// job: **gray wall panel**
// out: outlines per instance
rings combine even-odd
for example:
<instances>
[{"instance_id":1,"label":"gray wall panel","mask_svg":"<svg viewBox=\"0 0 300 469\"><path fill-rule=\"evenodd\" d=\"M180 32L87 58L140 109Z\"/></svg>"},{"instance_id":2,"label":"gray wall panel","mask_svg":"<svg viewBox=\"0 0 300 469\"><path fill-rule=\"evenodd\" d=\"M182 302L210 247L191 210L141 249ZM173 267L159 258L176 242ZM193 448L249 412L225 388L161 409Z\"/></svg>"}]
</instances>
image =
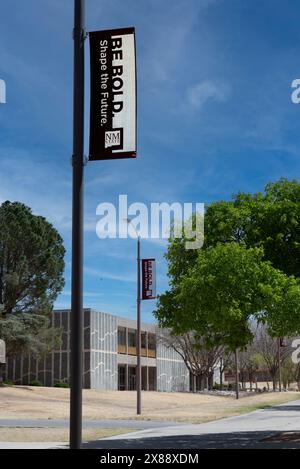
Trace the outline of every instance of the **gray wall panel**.
<instances>
[{"instance_id":1,"label":"gray wall panel","mask_svg":"<svg viewBox=\"0 0 300 469\"><path fill-rule=\"evenodd\" d=\"M158 337L157 344L157 391L174 392L180 392L189 391L189 372L180 355L173 349L166 346L161 338L161 331L157 328L156 332Z\"/></svg>"},{"instance_id":2,"label":"gray wall panel","mask_svg":"<svg viewBox=\"0 0 300 469\"><path fill-rule=\"evenodd\" d=\"M95 389L112 390L117 390L118 386L117 346L117 317L104 313L93 311L91 311L91 321L92 325L91 332L91 342L92 346L91 353L91 388Z\"/></svg>"}]
</instances>

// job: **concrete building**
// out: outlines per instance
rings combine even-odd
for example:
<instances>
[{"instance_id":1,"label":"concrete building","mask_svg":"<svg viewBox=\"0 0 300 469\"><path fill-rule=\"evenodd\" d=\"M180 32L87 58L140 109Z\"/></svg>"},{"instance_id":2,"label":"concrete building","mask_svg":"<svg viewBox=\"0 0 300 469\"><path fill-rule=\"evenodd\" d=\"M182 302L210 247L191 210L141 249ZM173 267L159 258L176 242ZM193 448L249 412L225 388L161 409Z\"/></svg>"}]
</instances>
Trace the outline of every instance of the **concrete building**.
<instances>
[{"instance_id":1,"label":"concrete building","mask_svg":"<svg viewBox=\"0 0 300 469\"><path fill-rule=\"evenodd\" d=\"M108 390L134 390L136 386L136 322L123 318L89 309L84 309L84 369L83 384L84 388ZM160 339L160 329L156 325L143 323L141 340L142 356L141 362L142 368L142 389L152 391L189 391L189 372L180 356L173 350L165 346ZM70 310L60 310L52 312L52 325L62 329L62 342L59 350L55 350L45 358L37 360L34 356L21 356L13 359L8 357L6 367L6 378L17 384L27 385L36 379L46 386L53 386L60 382L69 382L70 342Z\"/></svg>"}]
</instances>

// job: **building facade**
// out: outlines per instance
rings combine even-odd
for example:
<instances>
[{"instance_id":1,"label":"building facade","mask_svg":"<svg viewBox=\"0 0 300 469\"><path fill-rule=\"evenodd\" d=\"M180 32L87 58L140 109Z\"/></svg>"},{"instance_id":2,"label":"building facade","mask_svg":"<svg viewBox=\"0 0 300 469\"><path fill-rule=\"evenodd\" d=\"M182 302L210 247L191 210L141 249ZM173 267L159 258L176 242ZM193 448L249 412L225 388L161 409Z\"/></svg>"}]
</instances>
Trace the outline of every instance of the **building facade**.
<instances>
[{"instance_id":1,"label":"building facade","mask_svg":"<svg viewBox=\"0 0 300 469\"><path fill-rule=\"evenodd\" d=\"M136 390L137 345L136 322L131 320L85 308L84 313L84 365L83 384L84 388L107 390ZM141 343L142 389L146 391L163 391L172 392L189 391L189 372L180 356L172 349L166 346L161 338L162 334L157 325L142 323ZM23 355L19 357L7 359L5 376L16 384L27 385L36 380L45 386L53 386L62 382L69 383L70 369L70 310L53 311L51 319L53 326L62 329L62 339L60 348L55 350L46 357L38 359L32 356Z\"/></svg>"}]
</instances>

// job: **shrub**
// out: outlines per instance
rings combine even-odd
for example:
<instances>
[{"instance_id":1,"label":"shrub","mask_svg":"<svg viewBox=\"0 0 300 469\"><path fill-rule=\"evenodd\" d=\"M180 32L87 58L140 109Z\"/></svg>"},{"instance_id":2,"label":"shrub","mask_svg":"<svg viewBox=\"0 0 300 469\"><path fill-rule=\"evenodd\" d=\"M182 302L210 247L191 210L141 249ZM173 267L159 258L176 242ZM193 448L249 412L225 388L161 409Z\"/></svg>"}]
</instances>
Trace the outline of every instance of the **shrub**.
<instances>
[{"instance_id":1,"label":"shrub","mask_svg":"<svg viewBox=\"0 0 300 469\"><path fill-rule=\"evenodd\" d=\"M69 388L69 384L63 381L61 381L57 382L54 386L54 387L59 388Z\"/></svg>"},{"instance_id":2,"label":"shrub","mask_svg":"<svg viewBox=\"0 0 300 469\"><path fill-rule=\"evenodd\" d=\"M37 386L41 387L42 385L42 383L38 380L33 380L28 384L31 386Z\"/></svg>"},{"instance_id":3,"label":"shrub","mask_svg":"<svg viewBox=\"0 0 300 469\"><path fill-rule=\"evenodd\" d=\"M220 391L218 390L227 391L228 389L228 384L224 384L223 382L222 388L221 390L221 386L220 383L214 383L213 390Z\"/></svg>"},{"instance_id":4,"label":"shrub","mask_svg":"<svg viewBox=\"0 0 300 469\"><path fill-rule=\"evenodd\" d=\"M11 380L7 379L3 381L4 386L5 385L12 386L14 385L14 382Z\"/></svg>"}]
</instances>

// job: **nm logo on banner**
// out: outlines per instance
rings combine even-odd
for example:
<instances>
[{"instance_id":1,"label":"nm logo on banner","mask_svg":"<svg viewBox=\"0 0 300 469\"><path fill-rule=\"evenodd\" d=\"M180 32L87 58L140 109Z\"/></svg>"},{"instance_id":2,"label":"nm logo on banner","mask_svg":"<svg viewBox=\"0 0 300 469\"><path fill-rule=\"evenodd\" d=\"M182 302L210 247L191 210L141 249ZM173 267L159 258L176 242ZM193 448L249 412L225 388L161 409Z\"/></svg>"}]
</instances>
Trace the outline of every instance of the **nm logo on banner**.
<instances>
[{"instance_id":1,"label":"nm logo on banner","mask_svg":"<svg viewBox=\"0 0 300 469\"><path fill-rule=\"evenodd\" d=\"M105 148L108 148L113 147L118 149L122 149L123 147L123 129L113 129L115 130L106 131L105 134Z\"/></svg>"}]
</instances>

